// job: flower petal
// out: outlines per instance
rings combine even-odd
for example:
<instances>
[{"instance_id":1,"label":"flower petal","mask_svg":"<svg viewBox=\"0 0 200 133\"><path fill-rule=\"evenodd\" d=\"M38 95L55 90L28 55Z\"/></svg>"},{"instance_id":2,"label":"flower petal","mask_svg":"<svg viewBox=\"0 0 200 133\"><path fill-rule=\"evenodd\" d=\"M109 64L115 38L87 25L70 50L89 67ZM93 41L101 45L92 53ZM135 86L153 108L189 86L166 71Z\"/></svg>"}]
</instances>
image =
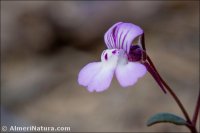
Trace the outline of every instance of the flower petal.
<instances>
[{"instance_id":1,"label":"flower petal","mask_svg":"<svg viewBox=\"0 0 200 133\"><path fill-rule=\"evenodd\" d=\"M128 62L128 64L124 65L118 65L115 72L116 74L116 76L118 80L122 87L125 87L133 85L137 82L138 78L139 78L145 75L146 71L147 71L145 66L137 62Z\"/></svg>"},{"instance_id":2,"label":"flower petal","mask_svg":"<svg viewBox=\"0 0 200 133\"><path fill-rule=\"evenodd\" d=\"M101 66L101 62L95 62L87 64L84 68L83 67L79 73L78 78L78 82L79 84L84 86L88 86L88 85L94 76L98 73L101 68L102 64Z\"/></svg>"},{"instance_id":3,"label":"flower petal","mask_svg":"<svg viewBox=\"0 0 200 133\"><path fill-rule=\"evenodd\" d=\"M116 40L116 38L117 40L116 35L113 34L119 24L122 24L122 22L119 22L115 24L105 33L104 38L104 40L106 44L109 49L116 48L116 47L115 44L116 46L114 39Z\"/></svg>"},{"instance_id":4,"label":"flower petal","mask_svg":"<svg viewBox=\"0 0 200 133\"><path fill-rule=\"evenodd\" d=\"M111 48L124 49L128 54L130 49L130 48L134 39L138 36L143 34L143 30L138 26L130 23L127 23L119 22L115 24L105 33L104 38L104 40L106 44L109 49Z\"/></svg>"},{"instance_id":5,"label":"flower petal","mask_svg":"<svg viewBox=\"0 0 200 133\"><path fill-rule=\"evenodd\" d=\"M95 76L91 81L88 86L88 89L91 93L92 91L101 92L105 90L109 87L113 77L115 69L116 68L112 67L103 66L101 69Z\"/></svg>"}]
</instances>

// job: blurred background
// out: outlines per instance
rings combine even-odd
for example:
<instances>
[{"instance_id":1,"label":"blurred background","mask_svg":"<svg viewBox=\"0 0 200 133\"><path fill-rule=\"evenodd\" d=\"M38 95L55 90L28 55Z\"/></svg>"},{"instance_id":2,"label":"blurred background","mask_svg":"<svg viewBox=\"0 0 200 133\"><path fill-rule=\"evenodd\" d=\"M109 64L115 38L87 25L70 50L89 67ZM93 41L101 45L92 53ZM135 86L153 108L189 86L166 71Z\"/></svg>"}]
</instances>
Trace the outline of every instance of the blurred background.
<instances>
[{"instance_id":1,"label":"blurred background","mask_svg":"<svg viewBox=\"0 0 200 133\"><path fill-rule=\"evenodd\" d=\"M133 23L142 27L145 32L147 50L160 73L166 81L178 95L191 116L194 110L196 100L199 89L199 1L164 1L128 1L124 2L116 1L96 1L92 2L86 1L78 1L74 2L70 1L31 1L27 2L23 1L1 1L1 119L2 125L13 125L24 126L28 125L47 126L70 126L72 132L189 132L187 128L170 124L160 124L150 127L146 127L146 122L149 117L160 112L169 112L182 116L182 113L170 95L164 95L149 73L134 86L126 88L122 88L114 78L109 89L101 93L90 93L83 87L77 84L77 77L79 72L82 67L90 62L99 61L101 53L106 47L103 38L105 32L115 23L120 21Z\"/></svg>"}]
</instances>

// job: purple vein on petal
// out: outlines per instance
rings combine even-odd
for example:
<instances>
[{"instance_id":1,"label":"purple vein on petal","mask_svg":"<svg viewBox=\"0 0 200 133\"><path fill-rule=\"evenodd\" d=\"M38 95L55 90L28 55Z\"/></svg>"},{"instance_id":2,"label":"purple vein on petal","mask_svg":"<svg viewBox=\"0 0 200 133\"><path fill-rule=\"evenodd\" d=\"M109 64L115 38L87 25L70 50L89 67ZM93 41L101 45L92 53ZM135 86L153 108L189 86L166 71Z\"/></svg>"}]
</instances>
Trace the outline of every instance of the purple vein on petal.
<instances>
[{"instance_id":1,"label":"purple vein on petal","mask_svg":"<svg viewBox=\"0 0 200 133\"><path fill-rule=\"evenodd\" d=\"M112 37L111 39L110 34L108 34L108 36L110 43L111 48L113 48L112 41Z\"/></svg>"},{"instance_id":2,"label":"purple vein on petal","mask_svg":"<svg viewBox=\"0 0 200 133\"><path fill-rule=\"evenodd\" d=\"M117 26L113 28L112 33L111 33L114 41L115 47L116 49L116 38L115 33L116 35L116 30Z\"/></svg>"},{"instance_id":3,"label":"purple vein on petal","mask_svg":"<svg viewBox=\"0 0 200 133\"><path fill-rule=\"evenodd\" d=\"M121 31L119 39L119 48L120 50L121 43L121 39L123 32L124 31Z\"/></svg>"},{"instance_id":4,"label":"purple vein on petal","mask_svg":"<svg viewBox=\"0 0 200 133\"><path fill-rule=\"evenodd\" d=\"M114 41L112 35L113 34L109 34L109 35L111 42L112 48L114 48Z\"/></svg>"},{"instance_id":5,"label":"purple vein on petal","mask_svg":"<svg viewBox=\"0 0 200 133\"><path fill-rule=\"evenodd\" d=\"M108 37L110 41L111 48L115 47L113 45L113 41L110 33L109 32Z\"/></svg>"},{"instance_id":6,"label":"purple vein on petal","mask_svg":"<svg viewBox=\"0 0 200 133\"><path fill-rule=\"evenodd\" d=\"M119 45L119 39L118 35L120 27L120 25L123 23L120 23L117 27L115 35L116 41L116 46L118 49Z\"/></svg>"},{"instance_id":7,"label":"purple vein on petal","mask_svg":"<svg viewBox=\"0 0 200 133\"><path fill-rule=\"evenodd\" d=\"M113 48L112 39L110 32L109 34L108 32L107 37L109 41L109 44L110 48Z\"/></svg>"},{"instance_id":8,"label":"purple vein on petal","mask_svg":"<svg viewBox=\"0 0 200 133\"><path fill-rule=\"evenodd\" d=\"M129 32L128 30L127 32L124 36L122 43L122 48L123 50L124 42L125 40L127 35Z\"/></svg>"},{"instance_id":9,"label":"purple vein on petal","mask_svg":"<svg viewBox=\"0 0 200 133\"><path fill-rule=\"evenodd\" d=\"M108 45L111 49L111 43L109 38L108 33L106 35L108 43Z\"/></svg>"}]
</instances>

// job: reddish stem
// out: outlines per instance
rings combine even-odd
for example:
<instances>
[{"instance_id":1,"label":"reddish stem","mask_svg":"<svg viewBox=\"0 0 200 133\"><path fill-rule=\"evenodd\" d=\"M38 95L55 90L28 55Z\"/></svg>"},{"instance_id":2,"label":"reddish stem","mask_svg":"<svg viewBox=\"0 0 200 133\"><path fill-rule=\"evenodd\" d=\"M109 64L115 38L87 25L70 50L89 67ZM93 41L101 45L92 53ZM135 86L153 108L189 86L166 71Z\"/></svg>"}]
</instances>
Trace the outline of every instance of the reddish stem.
<instances>
[{"instance_id":1,"label":"reddish stem","mask_svg":"<svg viewBox=\"0 0 200 133\"><path fill-rule=\"evenodd\" d=\"M161 81L160 83L160 79L158 75L152 67L153 66L149 65L150 64L146 62L142 63L144 64L148 71L152 76L160 87L165 94L166 94L166 91L162 83Z\"/></svg>"},{"instance_id":2,"label":"reddish stem","mask_svg":"<svg viewBox=\"0 0 200 133\"><path fill-rule=\"evenodd\" d=\"M148 55L146 53L147 60L157 74L160 80L165 87L168 92L169 92L176 102L180 108L188 123L187 127L191 130L192 133L197 133L197 131L194 124L193 123L190 118L188 114L183 105L179 99L173 91L162 78L158 72L156 68ZM199 106L200 106L198 102L196 110L198 111L195 111L194 119L193 119L195 122L196 123L197 116L198 114ZM198 101L199 103L199 100Z\"/></svg>"},{"instance_id":3,"label":"reddish stem","mask_svg":"<svg viewBox=\"0 0 200 133\"><path fill-rule=\"evenodd\" d=\"M143 32L141 40L143 42L141 42L143 50L146 51L145 42L145 36Z\"/></svg>"},{"instance_id":4,"label":"reddish stem","mask_svg":"<svg viewBox=\"0 0 200 133\"><path fill-rule=\"evenodd\" d=\"M196 126L198 115L200 108L200 91L199 89L199 93L197 101L196 106L193 117L192 122L194 126Z\"/></svg>"}]
</instances>

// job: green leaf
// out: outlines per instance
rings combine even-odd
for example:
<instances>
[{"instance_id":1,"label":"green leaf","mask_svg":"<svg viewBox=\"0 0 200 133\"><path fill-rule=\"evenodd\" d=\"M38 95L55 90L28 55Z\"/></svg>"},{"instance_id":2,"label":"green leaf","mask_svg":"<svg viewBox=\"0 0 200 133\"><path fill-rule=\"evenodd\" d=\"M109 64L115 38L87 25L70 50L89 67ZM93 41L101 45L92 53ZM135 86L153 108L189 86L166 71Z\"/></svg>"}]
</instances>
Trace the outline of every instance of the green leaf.
<instances>
[{"instance_id":1,"label":"green leaf","mask_svg":"<svg viewBox=\"0 0 200 133\"><path fill-rule=\"evenodd\" d=\"M170 123L178 125L187 125L187 122L182 118L173 114L167 113L159 113L153 116L149 119L148 118L147 125L148 126L149 126L159 123Z\"/></svg>"}]
</instances>

